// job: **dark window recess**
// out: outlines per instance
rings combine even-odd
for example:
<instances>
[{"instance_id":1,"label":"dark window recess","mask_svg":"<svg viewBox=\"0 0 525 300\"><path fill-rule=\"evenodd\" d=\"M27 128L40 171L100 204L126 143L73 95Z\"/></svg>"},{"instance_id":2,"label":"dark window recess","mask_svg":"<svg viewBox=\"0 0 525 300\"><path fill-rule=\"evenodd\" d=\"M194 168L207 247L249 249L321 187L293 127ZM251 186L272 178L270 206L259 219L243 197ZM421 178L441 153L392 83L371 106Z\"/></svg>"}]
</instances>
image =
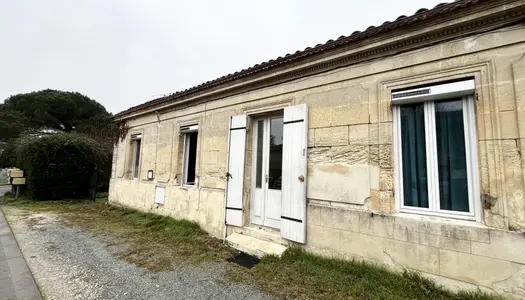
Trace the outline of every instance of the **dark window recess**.
<instances>
[{"instance_id":1,"label":"dark window recess","mask_svg":"<svg viewBox=\"0 0 525 300\"><path fill-rule=\"evenodd\" d=\"M198 135L195 131L195 133L188 133L188 142L189 140L187 167L187 177L186 184L195 184L195 173L196 167L197 145L197 139Z\"/></svg>"},{"instance_id":2,"label":"dark window recess","mask_svg":"<svg viewBox=\"0 0 525 300\"><path fill-rule=\"evenodd\" d=\"M134 141L135 145L134 145L133 170L133 178L138 178L139 176L140 156L141 141L142 140L138 139Z\"/></svg>"}]
</instances>

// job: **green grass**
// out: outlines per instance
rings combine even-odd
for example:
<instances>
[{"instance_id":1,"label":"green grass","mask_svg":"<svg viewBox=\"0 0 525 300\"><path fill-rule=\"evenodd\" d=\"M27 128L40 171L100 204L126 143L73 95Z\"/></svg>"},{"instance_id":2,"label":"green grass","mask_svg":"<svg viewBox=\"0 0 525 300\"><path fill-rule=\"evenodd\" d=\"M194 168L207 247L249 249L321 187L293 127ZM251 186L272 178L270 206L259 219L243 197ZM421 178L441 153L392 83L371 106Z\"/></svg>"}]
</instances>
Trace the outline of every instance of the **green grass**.
<instances>
[{"instance_id":1,"label":"green grass","mask_svg":"<svg viewBox=\"0 0 525 300\"><path fill-rule=\"evenodd\" d=\"M231 263L228 273L228 280L253 285L278 298L315 299L461 299L471 300L502 299L478 292L469 292L453 293L414 272L397 273L382 267L359 261L351 261L325 258L305 252L299 248L291 248L285 252L281 258L271 256L265 257L251 270ZM115 237L108 245L125 244L126 248L117 253L121 258L153 272L168 271L181 264L222 261L232 256L233 251L227 247L219 240L209 236L196 223L184 220L180 220L108 205L106 201L80 201L36 202L25 199L14 200L10 197L4 197L2 204L32 212L51 212L59 214L66 225L88 230L97 234L108 233Z\"/></svg>"},{"instance_id":2,"label":"green grass","mask_svg":"<svg viewBox=\"0 0 525 300\"><path fill-rule=\"evenodd\" d=\"M432 281L414 272L397 273L382 267L359 261L352 261L324 258L317 255L307 253L299 248L291 248L286 251L280 259L272 256L264 257L259 264L250 270L238 268L230 270L230 280L247 283L254 283L265 291L278 297L286 298L311 299L469 299L475 300L501 299L487 294L470 292L453 293L439 286Z\"/></svg>"},{"instance_id":3,"label":"green grass","mask_svg":"<svg viewBox=\"0 0 525 300\"><path fill-rule=\"evenodd\" d=\"M125 246L117 253L121 258L153 272L168 271L183 263L197 264L209 261L223 260L232 256L232 251L219 240L210 236L195 223L185 220L180 220L148 213L144 213L129 209L108 205L105 200L89 201L34 201L22 198L16 200L10 197L4 197L2 204L32 212L49 212L59 214L66 225L91 231L96 234L112 234L110 246L119 245ZM32 219L28 219L28 225L34 226Z\"/></svg>"}]
</instances>

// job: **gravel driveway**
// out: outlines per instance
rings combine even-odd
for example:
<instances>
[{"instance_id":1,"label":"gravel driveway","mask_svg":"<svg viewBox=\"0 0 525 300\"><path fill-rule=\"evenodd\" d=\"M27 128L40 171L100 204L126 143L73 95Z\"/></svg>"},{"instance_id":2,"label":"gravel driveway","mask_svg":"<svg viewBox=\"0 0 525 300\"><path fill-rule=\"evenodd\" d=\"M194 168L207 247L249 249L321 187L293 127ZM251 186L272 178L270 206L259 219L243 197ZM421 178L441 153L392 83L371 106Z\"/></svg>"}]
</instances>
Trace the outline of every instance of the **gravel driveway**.
<instances>
[{"instance_id":1,"label":"gravel driveway","mask_svg":"<svg viewBox=\"0 0 525 300\"><path fill-rule=\"evenodd\" d=\"M37 283L48 300L59 299L214 299L271 299L253 287L225 282L226 263L215 263L197 267L193 266L183 266L174 271L152 274L120 259L116 254L125 245L109 246L115 237L104 235L94 235L87 231L82 231L64 226L57 215L49 213L31 213L13 208L5 207L4 211L24 255Z\"/></svg>"}]
</instances>

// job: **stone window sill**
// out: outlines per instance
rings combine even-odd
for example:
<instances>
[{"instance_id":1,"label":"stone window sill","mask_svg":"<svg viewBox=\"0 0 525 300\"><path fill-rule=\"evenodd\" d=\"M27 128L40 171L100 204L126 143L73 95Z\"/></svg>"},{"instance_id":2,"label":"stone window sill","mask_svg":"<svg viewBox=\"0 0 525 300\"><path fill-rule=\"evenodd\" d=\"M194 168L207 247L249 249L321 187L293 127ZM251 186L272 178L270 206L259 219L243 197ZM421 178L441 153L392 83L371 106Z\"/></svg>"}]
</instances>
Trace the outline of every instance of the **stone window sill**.
<instances>
[{"instance_id":1,"label":"stone window sill","mask_svg":"<svg viewBox=\"0 0 525 300\"><path fill-rule=\"evenodd\" d=\"M471 227L486 229L493 229L487 226L482 223L471 220L465 220L435 216L416 214L409 213L405 212L399 212L391 215L396 218L407 219L415 221L428 222L441 223L451 225Z\"/></svg>"}]
</instances>

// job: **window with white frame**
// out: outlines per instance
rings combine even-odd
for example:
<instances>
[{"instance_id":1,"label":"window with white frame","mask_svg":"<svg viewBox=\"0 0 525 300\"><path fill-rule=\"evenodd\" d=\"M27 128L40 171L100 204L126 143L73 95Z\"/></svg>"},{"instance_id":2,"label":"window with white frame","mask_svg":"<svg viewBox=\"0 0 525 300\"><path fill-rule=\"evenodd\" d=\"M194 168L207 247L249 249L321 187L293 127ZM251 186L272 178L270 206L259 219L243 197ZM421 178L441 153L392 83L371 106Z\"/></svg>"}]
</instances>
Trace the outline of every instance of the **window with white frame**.
<instances>
[{"instance_id":1,"label":"window with white frame","mask_svg":"<svg viewBox=\"0 0 525 300\"><path fill-rule=\"evenodd\" d=\"M141 142L142 135L140 134L136 134L138 135L132 135L132 166L131 171L132 179L138 179L139 177L140 158Z\"/></svg>"},{"instance_id":2,"label":"window with white frame","mask_svg":"<svg viewBox=\"0 0 525 300\"><path fill-rule=\"evenodd\" d=\"M396 190L396 200L399 211L463 219L479 220L479 198L475 120L474 79L393 92L392 97L394 120L394 134Z\"/></svg>"},{"instance_id":3,"label":"window with white frame","mask_svg":"<svg viewBox=\"0 0 525 300\"><path fill-rule=\"evenodd\" d=\"M183 154L183 165L182 184L187 185L195 185L196 179L196 164L197 152L198 130L198 125L193 125L189 126L185 126L181 128L181 133L183 137L184 141Z\"/></svg>"}]
</instances>

